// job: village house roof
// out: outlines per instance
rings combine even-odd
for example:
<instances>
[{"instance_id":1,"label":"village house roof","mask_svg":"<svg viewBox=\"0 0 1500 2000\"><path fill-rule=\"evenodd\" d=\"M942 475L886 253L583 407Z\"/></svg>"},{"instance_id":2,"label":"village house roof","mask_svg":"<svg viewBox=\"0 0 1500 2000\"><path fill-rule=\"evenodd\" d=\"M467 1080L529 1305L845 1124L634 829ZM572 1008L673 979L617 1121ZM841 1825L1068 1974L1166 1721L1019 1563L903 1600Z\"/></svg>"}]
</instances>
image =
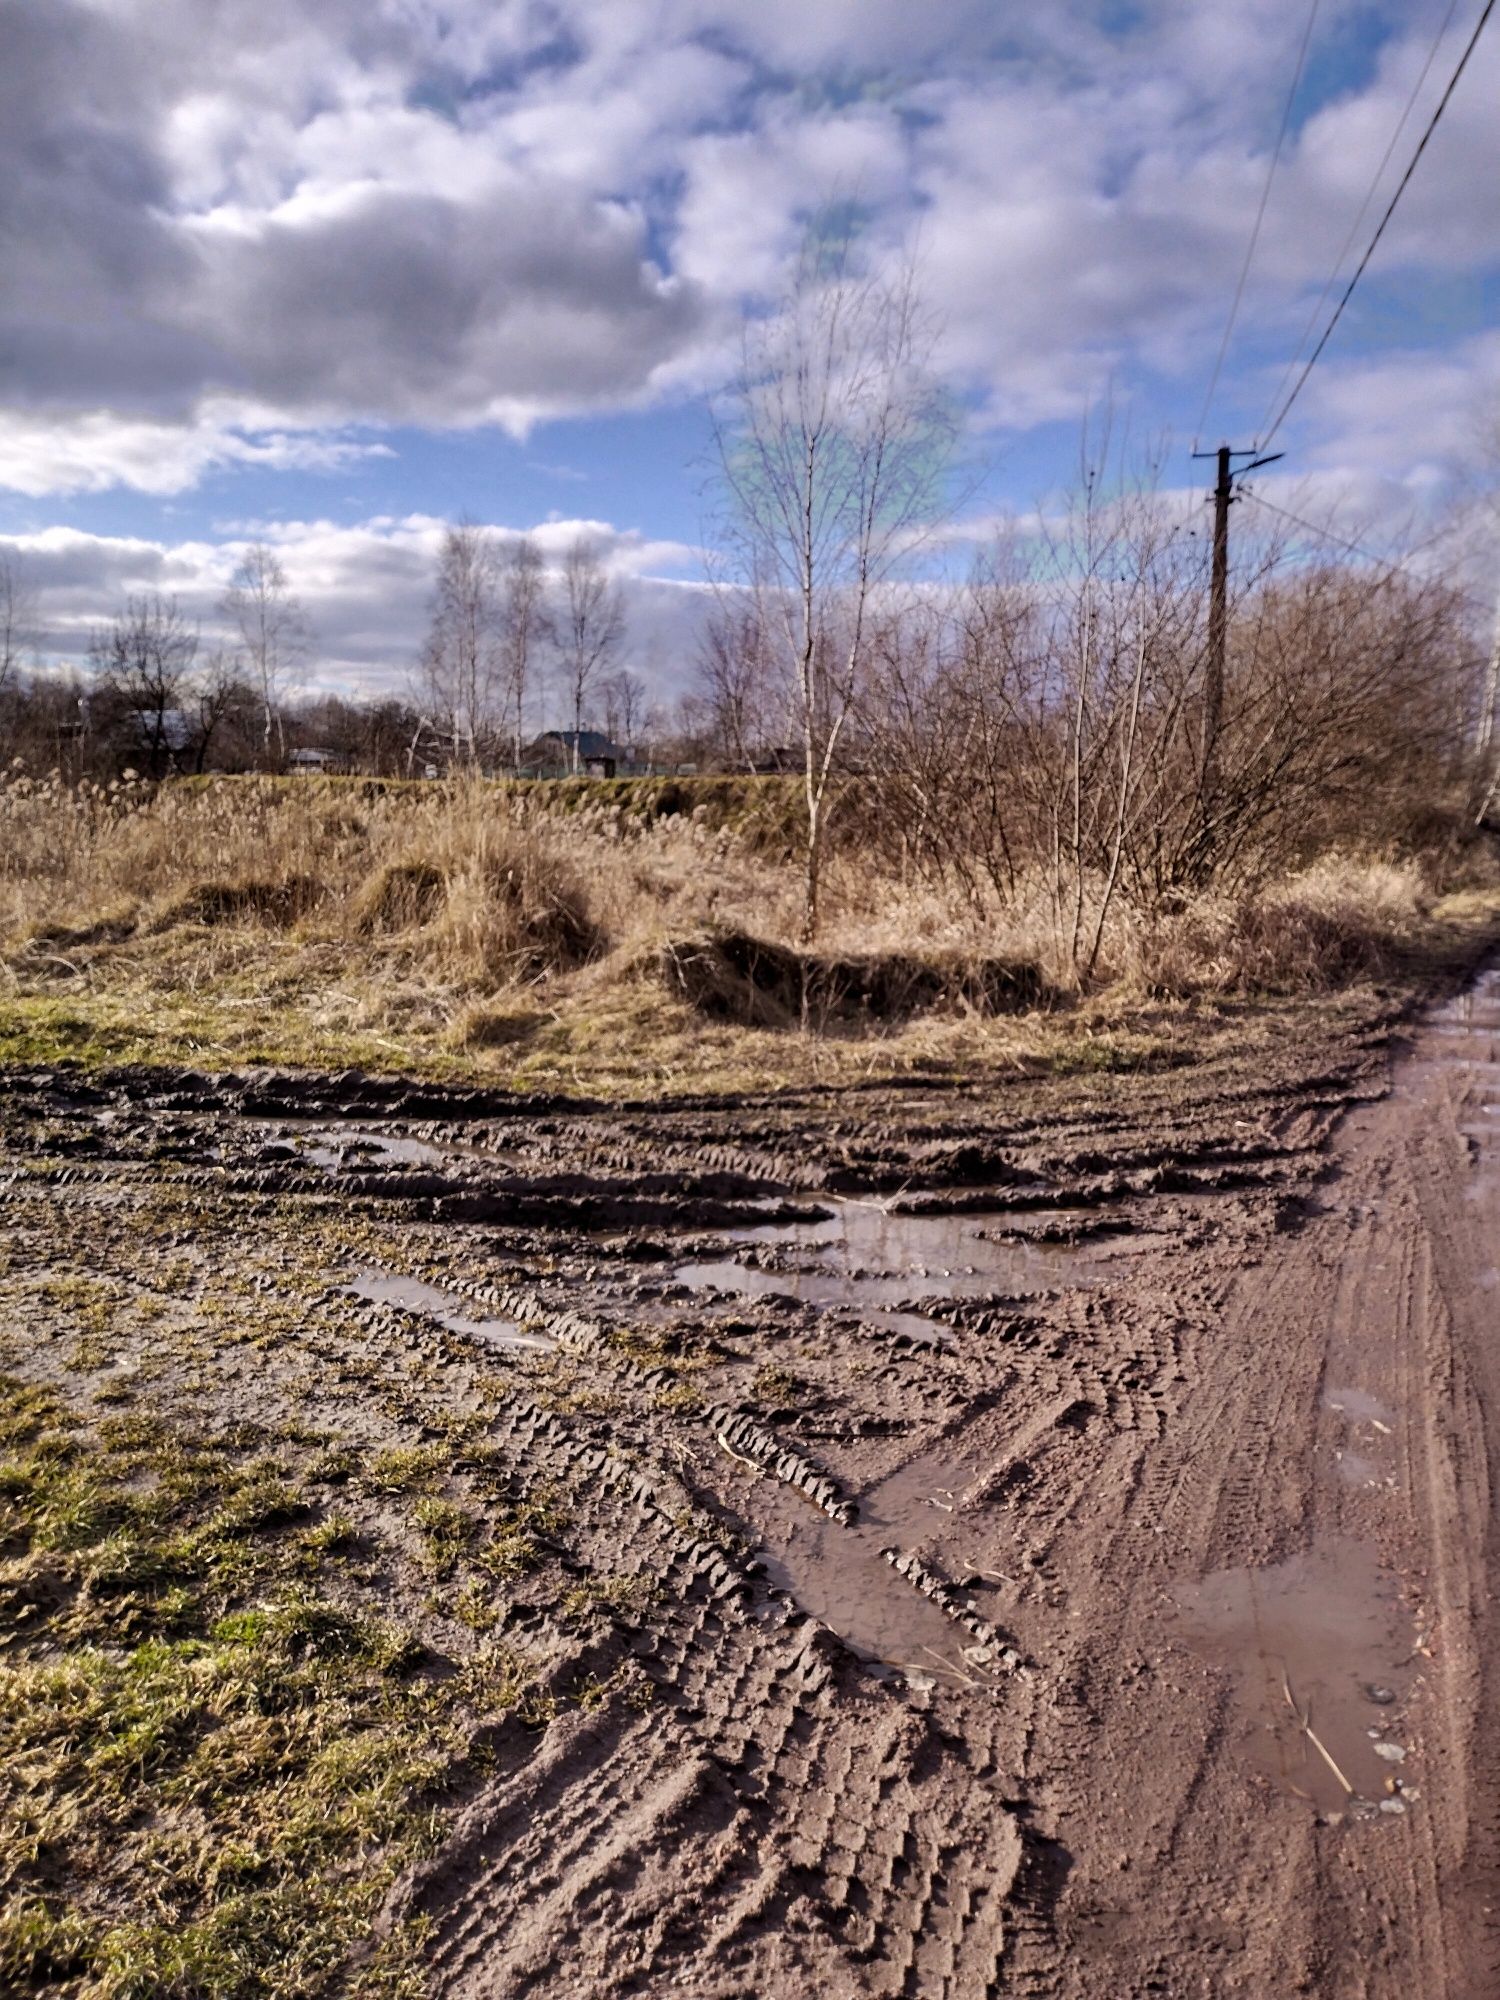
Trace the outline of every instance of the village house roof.
<instances>
[{"instance_id":1,"label":"village house roof","mask_svg":"<svg viewBox=\"0 0 1500 2000\"><path fill-rule=\"evenodd\" d=\"M543 732L538 741L542 743L556 743L570 753L576 748L579 759L600 758L620 758L623 754L611 738L599 731L589 729L575 730L550 730Z\"/></svg>"}]
</instances>

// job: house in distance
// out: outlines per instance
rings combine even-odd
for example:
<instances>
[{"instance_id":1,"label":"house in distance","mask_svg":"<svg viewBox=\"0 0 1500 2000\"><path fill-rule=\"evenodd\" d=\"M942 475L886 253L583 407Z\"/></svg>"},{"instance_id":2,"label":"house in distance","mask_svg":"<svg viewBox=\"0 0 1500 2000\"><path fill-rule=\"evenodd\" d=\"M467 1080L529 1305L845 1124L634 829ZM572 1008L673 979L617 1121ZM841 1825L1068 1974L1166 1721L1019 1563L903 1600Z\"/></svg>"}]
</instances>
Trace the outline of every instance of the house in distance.
<instances>
[{"instance_id":1,"label":"house in distance","mask_svg":"<svg viewBox=\"0 0 1500 2000\"><path fill-rule=\"evenodd\" d=\"M628 754L603 733L590 729L546 731L527 748L524 760L526 767L542 777L577 775L614 779L622 766L630 761Z\"/></svg>"}]
</instances>

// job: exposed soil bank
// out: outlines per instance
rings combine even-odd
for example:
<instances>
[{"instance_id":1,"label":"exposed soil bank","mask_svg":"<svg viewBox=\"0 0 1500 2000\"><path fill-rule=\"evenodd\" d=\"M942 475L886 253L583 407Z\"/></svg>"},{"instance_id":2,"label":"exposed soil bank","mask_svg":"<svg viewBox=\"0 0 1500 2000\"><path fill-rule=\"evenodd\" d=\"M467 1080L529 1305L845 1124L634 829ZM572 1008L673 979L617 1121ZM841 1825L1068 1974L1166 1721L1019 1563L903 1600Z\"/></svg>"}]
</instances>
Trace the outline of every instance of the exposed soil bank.
<instances>
[{"instance_id":1,"label":"exposed soil bank","mask_svg":"<svg viewBox=\"0 0 1500 2000\"><path fill-rule=\"evenodd\" d=\"M756 1995L1351 1996L1486 2000L1500 1988L1500 1630L1496 1629L1500 1167L1500 983L1488 978L1409 1035L1391 1065L1380 1024L1289 1039L1261 1060L1148 1075L704 1101L653 1112L328 1078L12 1073L0 1115L4 1365L98 1419L100 1406L190 1407L234 1435L336 1438L356 1468L438 1446L439 1504L475 1524L445 1552L442 1585L402 1600L436 1658L463 1672L476 1646L515 1646L536 1679L526 1713L475 1719L483 1747L433 1790L439 1849L393 1888L384 1923L428 1920L427 1976L439 1996ZM401 1497L370 1503L392 1593L420 1511ZM516 1490L545 1494L547 1531L512 1561ZM48 1892L88 1898L53 1854Z\"/></svg>"}]
</instances>

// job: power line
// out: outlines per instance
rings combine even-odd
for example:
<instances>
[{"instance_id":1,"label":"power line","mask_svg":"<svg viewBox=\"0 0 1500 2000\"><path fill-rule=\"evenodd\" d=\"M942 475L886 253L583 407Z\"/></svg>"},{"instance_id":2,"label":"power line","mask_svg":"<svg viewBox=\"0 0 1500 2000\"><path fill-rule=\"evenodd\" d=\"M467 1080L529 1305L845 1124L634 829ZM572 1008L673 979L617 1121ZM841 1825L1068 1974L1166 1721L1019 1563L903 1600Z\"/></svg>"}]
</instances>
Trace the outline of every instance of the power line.
<instances>
[{"instance_id":1,"label":"power line","mask_svg":"<svg viewBox=\"0 0 1500 2000\"><path fill-rule=\"evenodd\" d=\"M1377 247L1453 94L1496 4L1496 0L1486 0L1483 10L1456 68L1380 221L1334 312L1290 392L1261 442L1262 448L1273 439L1325 348Z\"/></svg>"},{"instance_id":2,"label":"power line","mask_svg":"<svg viewBox=\"0 0 1500 2000\"><path fill-rule=\"evenodd\" d=\"M1213 368L1193 441L1195 453L1210 410L1237 318L1265 215L1272 186L1283 148L1321 0L1313 0L1302 38L1291 84L1285 103L1278 132L1227 321Z\"/></svg>"},{"instance_id":3,"label":"power line","mask_svg":"<svg viewBox=\"0 0 1500 2000\"><path fill-rule=\"evenodd\" d=\"M1330 271L1311 310L1295 348L1271 397L1257 435L1264 431L1298 363L1367 214L1368 210L1417 102L1458 7L1458 0L1449 0L1447 12L1430 47L1421 71L1416 80Z\"/></svg>"},{"instance_id":4,"label":"power line","mask_svg":"<svg viewBox=\"0 0 1500 2000\"><path fill-rule=\"evenodd\" d=\"M1257 506L1282 518L1324 541L1378 565L1387 573L1385 580L1400 573L1415 582L1442 588L1488 616L1494 616L1495 606L1471 592L1437 578L1423 576L1411 570L1403 563L1377 553L1268 500L1250 488L1241 486L1240 496L1249 499Z\"/></svg>"}]
</instances>

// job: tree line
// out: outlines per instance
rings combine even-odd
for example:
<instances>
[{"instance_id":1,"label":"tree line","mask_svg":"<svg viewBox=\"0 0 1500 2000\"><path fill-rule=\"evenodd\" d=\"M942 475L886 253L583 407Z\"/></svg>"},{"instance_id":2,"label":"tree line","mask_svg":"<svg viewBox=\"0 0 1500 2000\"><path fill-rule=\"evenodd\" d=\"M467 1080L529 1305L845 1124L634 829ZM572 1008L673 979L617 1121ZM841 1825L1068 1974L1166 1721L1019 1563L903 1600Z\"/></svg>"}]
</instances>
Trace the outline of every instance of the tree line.
<instances>
[{"instance_id":1,"label":"tree line","mask_svg":"<svg viewBox=\"0 0 1500 2000\"><path fill-rule=\"evenodd\" d=\"M153 778L211 770L283 770L298 749L317 748L343 768L385 776L464 767L495 773L526 768L528 750L544 723L574 735L589 728L644 756L692 757L675 716L648 700L645 681L624 661L627 627L623 593L592 538L576 537L552 574L531 537L509 538L467 520L445 530L437 556L427 636L399 694L356 698L302 691L315 659L314 628L275 549L261 542L246 549L217 605L218 633L210 641L170 594L132 595L90 641L86 671L27 668L36 629L35 598L16 559L0 551L0 720L12 755L31 765L91 776L131 769Z\"/></svg>"},{"instance_id":2,"label":"tree line","mask_svg":"<svg viewBox=\"0 0 1500 2000\"><path fill-rule=\"evenodd\" d=\"M1444 813L1481 820L1500 790L1500 639L1486 657L1466 594L1435 571L1322 557L1241 506L1222 655L1208 626L1210 545L1191 504L1163 490L1161 457L1133 464L1103 430L1086 435L1073 494L999 533L965 573L953 576L945 534L961 479L962 430L936 362L938 330L923 309L912 266L881 274L859 266L847 242L811 241L777 309L746 325L739 371L717 409L723 547L730 560L700 647L697 690L709 744L726 765L760 770L772 745L796 759L805 804L804 935L817 932L824 861L838 820L899 876L957 892L981 911L1043 903L1059 945L1083 974L1093 969L1116 898L1155 908L1206 887L1237 891L1335 846L1429 842Z\"/></svg>"}]
</instances>

